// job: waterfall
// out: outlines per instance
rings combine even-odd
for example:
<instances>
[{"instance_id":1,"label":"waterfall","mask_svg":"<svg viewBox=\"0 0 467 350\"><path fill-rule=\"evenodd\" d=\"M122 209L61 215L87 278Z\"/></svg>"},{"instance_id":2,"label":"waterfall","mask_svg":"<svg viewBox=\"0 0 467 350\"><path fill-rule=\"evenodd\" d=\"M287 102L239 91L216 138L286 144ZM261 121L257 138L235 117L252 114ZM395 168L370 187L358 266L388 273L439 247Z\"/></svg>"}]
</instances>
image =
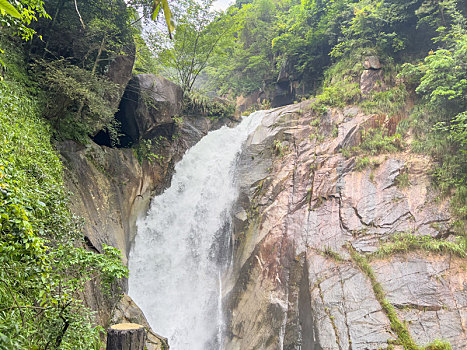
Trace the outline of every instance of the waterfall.
<instances>
[{"instance_id":1,"label":"waterfall","mask_svg":"<svg viewBox=\"0 0 467 350\"><path fill-rule=\"evenodd\" d=\"M170 348L174 350L209 350L222 348L223 317L221 296L222 290L221 276L230 258L229 249L231 233L231 208L239 193L235 182L236 160L248 135L260 124L263 114L261 110L252 114L234 128L223 127L218 130L211 132L187 152L181 161L176 165L171 186L162 194L153 199L146 217L137 221L137 234L129 258L129 294L141 308L145 314L152 328L158 333L169 338Z\"/></svg>"}]
</instances>

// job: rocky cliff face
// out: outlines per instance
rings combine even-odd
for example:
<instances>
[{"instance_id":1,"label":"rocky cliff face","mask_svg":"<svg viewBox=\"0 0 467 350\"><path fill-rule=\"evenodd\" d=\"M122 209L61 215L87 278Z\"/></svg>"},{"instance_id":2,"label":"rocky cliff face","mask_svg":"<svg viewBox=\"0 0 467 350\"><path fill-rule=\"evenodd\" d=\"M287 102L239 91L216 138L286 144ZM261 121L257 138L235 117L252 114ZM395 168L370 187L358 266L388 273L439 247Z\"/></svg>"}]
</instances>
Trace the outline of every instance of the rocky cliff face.
<instances>
[{"instance_id":1,"label":"rocky cliff face","mask_svg":"<svg viewBox=\"0 0 467 350\"><path fill-rule=\"evenodd\" d=\"M437 338L449 340L453 349L465 349L467 316L467 277L465 260L446 254L429 253L424 250L409 250L403 253L380 255L373 254L386 242L397 239L397 233L405 232L413 237L428 236L435 242L441 240L454 241L455 237L451 229L453 220L449 213L447 201L439 200L431 188L427 172L431 165L429 158L406 151L369 157L372 166L364 168L357 166L357 157L345 158L339 150L360 144L361 130L369 128L380 117L366 115L356 108L334 109L318 117L309 111L309 102L274 109L266 115L261 126L250 138L240 162L241 195L236 209L234 238L235 242L233 273L227 293L229 335L225 349L383 349L403 343L404 334L396 328L397 322L406 323L411 338L416 344L424 345Z\"/></svg>"}]
</instances>

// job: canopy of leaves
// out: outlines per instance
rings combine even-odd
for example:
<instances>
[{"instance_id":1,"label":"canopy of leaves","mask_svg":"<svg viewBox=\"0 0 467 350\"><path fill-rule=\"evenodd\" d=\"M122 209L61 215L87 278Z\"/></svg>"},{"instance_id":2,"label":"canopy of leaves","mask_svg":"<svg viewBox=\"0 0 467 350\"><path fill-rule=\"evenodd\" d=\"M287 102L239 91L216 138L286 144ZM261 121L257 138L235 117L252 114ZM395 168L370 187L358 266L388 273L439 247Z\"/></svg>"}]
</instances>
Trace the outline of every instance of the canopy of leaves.
<instances>
[{"instance_id":1,"label":"canopy of leaves","mask_svg":"<svg viewBox=\"0 0 467 350\"><path fill-rule=\"evenodd\" d=\"M376 54L393 57L398 63L409 57L420 54L436 47L432 41L439 25L449 26L454 20L451 9L457 6L457 1L411 0L315 0L311 1L283 0L268 1L264 0L239 1L228 10L224 18L233 23L231 33L224 50L217 54L208 70L211 79L210 83L218 87L221 93L245 94L260 89L286 75L290 81L301 81L309 91L318 88L324 71L332 64L349 55Z\"/></svg>"}]
</instances>

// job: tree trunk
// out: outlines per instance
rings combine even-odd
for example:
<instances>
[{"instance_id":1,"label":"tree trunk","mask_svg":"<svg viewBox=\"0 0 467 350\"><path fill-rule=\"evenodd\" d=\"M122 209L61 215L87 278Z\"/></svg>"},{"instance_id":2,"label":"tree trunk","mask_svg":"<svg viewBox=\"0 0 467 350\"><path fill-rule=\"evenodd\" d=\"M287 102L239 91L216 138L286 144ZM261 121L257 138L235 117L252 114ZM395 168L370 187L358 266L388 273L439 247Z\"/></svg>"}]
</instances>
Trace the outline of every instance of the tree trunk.
<instances>
[{"instance_id":1,"label":"tree trunk","mask_svg":"<svg viewBox=\"0 0 467 350\"><path fill-rule=\"evenodd\" d=\"M130 323L121 323L110 327L107 332L107 350L144 350L146 337L146 332L145 327L138 324Z\"/></svg>"}]
</instances>

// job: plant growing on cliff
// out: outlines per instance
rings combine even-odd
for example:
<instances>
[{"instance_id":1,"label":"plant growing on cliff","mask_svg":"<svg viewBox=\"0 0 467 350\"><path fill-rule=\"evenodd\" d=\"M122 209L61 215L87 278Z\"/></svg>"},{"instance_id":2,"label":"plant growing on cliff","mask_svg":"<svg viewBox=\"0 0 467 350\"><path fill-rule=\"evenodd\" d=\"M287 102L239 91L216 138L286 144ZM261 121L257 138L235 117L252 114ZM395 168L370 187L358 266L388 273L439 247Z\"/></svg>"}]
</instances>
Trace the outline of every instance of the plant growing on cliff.
<instances>
[{"instance_id":1,"label":"plant growing on cliff","mask_svg":"<svg viewBox=\"0 0 467 350\"><path fill-rule=\"evenodd\" d=\"M160 165L165 158L161 155L155 153L155 149L160 147L164 138L165 137L159 136L158 138L150 139L144 139L139 142L133 149L136 157L141 165L145 159L151 163L157 161Z\"/></svg>"},{"instance_id":2,"label":"plant growing on cliff","mask_svg":"<svg viewBox=\"0 0 467 350\"><path fill-rule=\"evenodd\" d=\"M418 250L441 254L451 254L463 258L467 256L467 236L458 237L455 241L448 241L427 236L416 235L409 233L401 233L390 237L389 241L382 244L372 256L375 257L380 258L392 255L398 253L406 253L411 251Z\"/></svg>"},{"instance_id":3,"label":"plant growing on cliff","mask_svg":"<svg viewBox=\"0 0 467 350\"><path fill-rule=\"evenodd\" d=\"M400 320L395 308L386 297L383 287L378 281L371 265L366 257L356 251L350 244L348 247L352 260L365 275L369 279L376 299L379 303L390 321L391 328L398 337L397 342L407 350L451 350L451 346L447 341L436 340L424 347L417 345L411 336L406 323Z\"/></svg>"},{"instance_id":4,"label":"plant growing on cliff","mask_svg":"<svg viewBox=\"0 0 467 350\"><path fill-rule=\"evenodd\" d=\"M431 155L438 164L433 170L433 175L435 182L444 194L453 194L452 209L464 221L467 217L467 159L466 155L467 135L467 64L465 58L467 54L467 19L453 6L452 2L448 2L443 16L438 12L439 17L444 17L448 25L439 28L440 35L435 39L441 46L438 50L430 52L424 60L416 65L412 64L405 64L401 77L407 80L407 86L415 87L415 91L421 98L419 105L411 115L411 125L418 139L412 148L417 151L422 151Z\"/></svg>"},{"instance_id":5,"label":"plant growing on cliff","mask_svg":"<svg viewBox=\"0 0 467 350\"><path fill-rule=\"evenodd\" d=\"M111 101L118 99L118 86L103 76L94 74L90 71L71 64L64 60L57 60L52 62L40 61L37 67L40 71L38 75L42 77L41 82L43 89L54 97L53 101L49 100L45 106L44 112L46 117L50 120L55 130L61 137L74 139L86 144L88 135L93 135L103 129L109 129L111 135L116 135L114 114L116 110Z\"/></svg>"},{"instance_id":6,"label":"plant growing on cliff","mask_svg":"<svg viewBox=\"0 0 467 350\"><path fill-rule=\"evenodd\" d=\"M276 156L277 155L279 157L283 157L288 149L288 146L282 143L280 140L276 139L275 139L273 143L273 150Z\"/></svg>"},{"instance_id":7,"label":"plant growing on cliff","mask_svg":"<svg viewBox=\"0 0 467 350\"><path fill-rule=\"evenodd\" d=\"M340 150L346 158L357 155L365 156L368 155L376 155L384 153L392 153L397 152L403 149L403 143L401 134L397 133L391 136L387 135L387 131L382 128L373 128L366 130L362 130L361 135L361 143L357 146ZM359 161L367 163L366 165L369 165L369 161L363 160L368 157L361 157Z\"/></svg>"},{"instance_id":8,"label":"plant growing on cliff","mask_svg":"<svg viewBox=\"0 0 467 350\"><path fill-rule=\"evenodd\" d=\"M202 116L207 117L211 119L222 118L228 118L233 116L235 112L235 108L234 104L230 101L225 99L217 98L213 98L208 96L200 91L193 90L184 94L184 113L188 115Z\"/></svg>"}]
</instances>

